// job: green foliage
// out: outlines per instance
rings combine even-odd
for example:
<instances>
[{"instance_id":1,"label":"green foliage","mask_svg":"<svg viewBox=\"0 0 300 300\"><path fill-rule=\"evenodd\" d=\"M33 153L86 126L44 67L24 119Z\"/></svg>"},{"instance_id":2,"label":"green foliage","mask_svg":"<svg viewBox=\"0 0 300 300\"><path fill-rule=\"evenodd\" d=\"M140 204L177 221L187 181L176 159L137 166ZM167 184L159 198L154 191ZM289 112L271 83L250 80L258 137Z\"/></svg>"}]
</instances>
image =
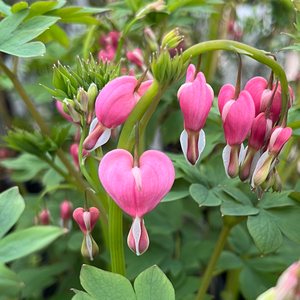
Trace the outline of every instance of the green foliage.
<instances>
[{"instance_id":1,"label":"green foliage","mask_svg":"<svg viewBox=\"0 0 300 300\"><path fill-rule=\"evenodd\" d=\"M71 299L81 299L114 300L120 299L125 300L175 300L175 294L171 283L160 269L156 266L151 267L140 274L135 280L134 285L135 293L129 280L120 275L101 270L91 266L83 265L80 277L81 284L88 294L81 292L83 291L73 290L77 294Z\"/></svg>"}]
</instances>

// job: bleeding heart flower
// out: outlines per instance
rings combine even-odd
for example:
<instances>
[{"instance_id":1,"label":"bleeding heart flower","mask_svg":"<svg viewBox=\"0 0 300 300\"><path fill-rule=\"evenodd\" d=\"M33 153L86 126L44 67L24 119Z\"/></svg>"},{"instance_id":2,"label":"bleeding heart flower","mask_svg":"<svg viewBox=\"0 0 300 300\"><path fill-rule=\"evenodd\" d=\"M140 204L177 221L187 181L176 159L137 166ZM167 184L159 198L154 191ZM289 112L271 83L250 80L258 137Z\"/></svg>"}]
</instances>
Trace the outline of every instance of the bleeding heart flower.
<instances>
[{"instance_id":1,"label":"bleeding heart flower","mask_svg":"<svg viewBox=\"0 0 300 300\"><path fill-rule=\"evenodd\" d=\"M184 118L184 128L185 128L180 137L181 146L185 157L190 164L195 165L199 159L202 152L205 146L205 134L202 128L203 128L207 117L211 108L214 96L213 90L206 82L204 74L200 72L195 76L196 68L191 64L187 70L186 83L181 86L177 94L179 102Z\"/></svg>"},{"instance_id":2,"label":"bleeding heart flower","mask_svg":"<svg viewBox=\"0 0 300 300\"><path fill-rule=\"evenodd\" d=\"M140 67L144 65L144 61L142 52L139 48L135 49L131 52L127 52L126 57L127 55L128 60L129 60L135 64L136 66Z\"/></svg>"},{"instance_id":3,"label":"bleeding heart flower","mask_svg":"<svg viewBox=\"0 0 300 300\"><path fill-rule=\"evenodd\" d=\"M113 60L116 54L116 50L113 47L109 46L107 48L99 51L98 56L98 60L100 61L102 60L104 62L108 61L109 62Z\"/></svg>"},{"instance_id":4,"label":"bleeding heart flower","mask_svg":"<svg viewBox=\"0 0 300 300\"><path fill-rule=\"evenodd\" d=\"M82 147L89 152L94 150L107 142L110 137L112 128L115 128L125 122L132 110L136 104L152 83L154 81L145 81L136 89L138 82L136 78L131 76L121 76L109 82L100 92L96 100L95 107L96 119L93 120L90 127L89 135L85 140Z\"/></svg>"},{"instance_id":5,"label":"bleeding heart flower","mask_svg":"<svg viewBox=\"0 0 300 300\"><path fill-rule=\"evenodd\" d=\"M223 126L225 137L227 144L223 152L223 160L227 176L233 178L237 176L239 169L239 165L243 160L245 156L245 152L240 151L242 143L246 138L251 128L255 114L255 107L251 95L246 91L241 91L235 101L235 87L230 84L226 84L221 89L218 98L218 104Z\"/></svg>"},{"instance_id":6,"label":"bleeding heart flower","mask_svg":"<svg viewBox=\"0 0 300 300\"><path fill-rule=\"evenodd\" d=\"M66 200L62 202L60 207L61 215L60 222L60 226L63 227L67 228L70 230L72 226L72 222L71 218L73 207L72 203L68 200Z\"/></svg>"},{"instance_id":7,"label":"bleeding heart flower","mask_svg":"<svg viewBox=\"0 0 300 300\"><path fill-rule=\"evenodd\" d=\"M94 227L96 222L99 217L99 211L98 209L94 207L90 207L87 211L82 208L78 208L74 210L73 215L74 220L76 221L80 228L82 232L86 235L86 234L91 232Z\"/></svg>"},{"instance_id":8,"label":"bleeding heart flower","mask_svg":"<svg viewBox=\"0 0 300 300\"><path fill-rule=\"evenodd\" d=\"M44 209L40 214L40 220L43 225L49 225L50 223L50 212L48 208Z\"/></svg>"},{"instance_id":9,"label":"bleeding heart flower","mask_svg":"<svg viewBox=\"0 0 300 300\"><path fill-rule=\"evenodd\" d=\"M159 151L151 150L144 152L141 156L139 162L139 167L134 165L132 155L127 150L117 149L108 153L102 158L99 168L99 175L102 185L119 207L133 218L133 223L128 238L128 244L131 250L138 255L144 253L147 249L149 244L148 235L145 228L143 220L144 215L154 209L157 205L169 191L173 184L175 177L175 173L173 165L171 161L166 155Z\"/></svg>"}]
</instances>

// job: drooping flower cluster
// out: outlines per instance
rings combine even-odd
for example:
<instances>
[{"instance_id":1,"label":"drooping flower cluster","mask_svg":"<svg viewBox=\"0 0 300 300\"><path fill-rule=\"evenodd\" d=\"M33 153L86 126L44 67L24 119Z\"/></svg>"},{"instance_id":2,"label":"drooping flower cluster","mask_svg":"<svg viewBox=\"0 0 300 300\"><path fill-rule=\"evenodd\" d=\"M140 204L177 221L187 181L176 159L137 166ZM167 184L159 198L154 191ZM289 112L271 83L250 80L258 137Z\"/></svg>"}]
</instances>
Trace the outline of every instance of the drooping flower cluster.
<instances>
[{"instance_id":1,"label":"drooping flower cluster","mask_svg":"<svg viewBox=\"0 0 300 300\"><path fill-rule=\"evenodd\" d=\"M120 33L115 31L111 31L106 35L102 35L99 42L104 48L104 49L99 51L98 58L99 61L102 60L105 62L106 60L108 61L112 61L114 58L115 57L118 45L118 40L121 34Z\"/></svg>"}]
</instances>

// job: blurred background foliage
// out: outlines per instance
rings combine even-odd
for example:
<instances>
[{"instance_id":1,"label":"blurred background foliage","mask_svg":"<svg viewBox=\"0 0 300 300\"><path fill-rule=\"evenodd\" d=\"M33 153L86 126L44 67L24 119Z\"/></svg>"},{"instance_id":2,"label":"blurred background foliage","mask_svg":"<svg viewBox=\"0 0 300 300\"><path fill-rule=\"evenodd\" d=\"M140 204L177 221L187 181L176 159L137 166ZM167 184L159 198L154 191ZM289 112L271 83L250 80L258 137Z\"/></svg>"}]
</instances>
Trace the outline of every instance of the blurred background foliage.
<instances>
[{"instance_id":1,"label":"blurred background foliage","mask_svg":"<svg viewBox=\"0 0 300 300\"><path fill-rule=\"evenodd\" d=\"M177 300L193 300L199 285L199 280L207 264L222 225L221 214L226 213L226 205L219 208L220 203L240 202L241 192L250 206L269 217L271 224L276 217L277 209L284 202L283 217L288 219L286 224L298 223L300 194L299 139L299 53L292 50L278 51L285 47L294 46L298 28L292 23L299 22L291 0L239 1L206 0L196 1L167 0L167 9L157 12L153 11L137 21L131 28L122 49L122 56L136 48L143 49L144 62L148 62L155 48L147 39L143 29L150 27L159 43L166 32L177 26L186 39L179 46L184 50L196 43L214 39L228 39L240 41L257 48L275 53L279 62L284 68L295 96L288 123L293 123L293 137L286 146L280 159L279 170L285 192L280 195L267 193L257 208L257 199L247 184L229 181L225 174L221 158L221 150L225 144L216 97L221 86L226 83L235 83L238 65L236 54L222 51L203 54L201 69L215 92L215 99L205 127L207 145L201 157L201 164L194 168L187 165L180 150L179 137L183 127L183 119L176 96L179 86L184 82L184 78L168 89L151 119L143 137L142 150L156 148L167 152L174 163L176 171L176 181L171 191L155 209L145 217L150 239L149 251L137 258L125 245L125 253L127 277L132 280L145 269L156 263L167 275L175 288ZM51 138L47 140L39 134L33 120L8 77L0 72L0 136L7 136L7 129L18 140L29 136L22 131L30 131L39 147L30 152L24 145L9 150L3 139L0 143L0 189L4 190L13 185L18 185L26 202L26 208L13 230L20 230L33 225L37 209L37 199L41 199L38 211L42 209L44 201L51 212L51 224L59 225L61 202L68 197L75 207L83 206L84 196L73 189L50 190L52 186L64 184L67 171L55 152L60 145L66 152L68 159L73 163L69 150L78 128L64 119L58 112L53 97L41 84L53 89L53 65L59 61L64 65L76 69L77 57L88 59L90 51L96 61L103 47L98 40L112 30L121 32L138 10L130 0L120 2L91 0L63 1L66 8L71 5L81 9L65 12L65 19L59 14L61 18L52 30L46 31L35 39L46 44L46 54L41 57L15 59L10 55L1 52L0 57L11 70L18 63L18 76L49 128L56 128ZM263 249L264 245L255 244L247 229L247 225L245 221L233 229L219 261L209 291L217 299L254 299L268 288L275 285L278 275L292 263L300 258L299 231L288 233L288 225L273 225L272 230L280 237L273 249ZM91 264L82 258L80 252L82 234L75 222L71 231L53 243L46 249L13 262L8 265L25 284L21 296L10 291L11 299L70 299L74 296L70 288L80 289L79 274L82 263ZM254 76L269 77L270 69L247 57L243 58L243 85ZM93 235L100 248L100 254L92 265L109 270L109 252L105 247L98 225ZM191 187L192 183L196 191L200 184L211 195L203 200ZM4 18L7 5L20 5L15 1L0 2L0 10ZM123 60L122 67L135 69L137 74L141 73L129 60ZM129 230L131 219L125 214L124 237ZM105 153L116 146L116 141L111 140L104 148ZM92 172L95 162L92 158L87 158L87 168ZM52 164L39 153L51 153ZM142 7L150 2L145 0L134 1ZM84 6L92 7L85 16L81 10ZM100 13L97 9L106 6L111 10ZM29 7L35 2L27 1ZM231 191L226 188L230 182ZM0 299L8 299L5 294ZM280 229L285 235L281 236Z\"/></svg>"}]
</instances>

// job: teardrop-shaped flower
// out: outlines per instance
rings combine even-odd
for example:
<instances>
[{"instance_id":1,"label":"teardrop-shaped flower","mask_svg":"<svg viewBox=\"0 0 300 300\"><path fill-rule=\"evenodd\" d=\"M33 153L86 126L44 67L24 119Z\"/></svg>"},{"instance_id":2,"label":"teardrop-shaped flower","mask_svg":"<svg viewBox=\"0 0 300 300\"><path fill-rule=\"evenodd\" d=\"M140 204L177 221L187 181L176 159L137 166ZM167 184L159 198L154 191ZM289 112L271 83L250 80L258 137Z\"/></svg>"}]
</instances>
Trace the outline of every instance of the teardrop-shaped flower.
<instances>
[{"instance_id":1,"label":"teardrop-shaped flower","mask_svg":"<svg viewBox=\"0 0 300 300\"><path fill-rule=\"evenodd\" d=\"M98 209L94 207L90 207L87 211L82 208L78 208L74 210L73 215L74 220L76 221L80 228L82 232L86 235L86 234L91 232L95 225L95 224L99 217L99 211Z\"/></svg>"},{"instance_id":2,"label":"teardrop-shaped flower","mask_svg":"<svg viewBox=\"0 0 300 300\"><path fill-rule=\"evenodd\" d=\"M123 211L133 217L133 224L128 237L128 245L137 255L142 254L148 247L149 241L143 221L143 216L155 208L172 187L175 177L175 173L173 165L170 159L164 153L154 150L150 150L143 153L140 158L139 163L139 167L134 166L132 155L128 151L119 149L108 152L102 159L99 168L99 176L102 184L106 191Z\"/></svg>"},{"instance_id":3,"label":"teardrop-shaped flower","mask_svg":"<svg viewBox=\"0 0 300 300\"><path fill-rule=\"evenodd\" d=\"M152 81L147 81L142 83L136 91L136 89L138 82L136 78L132 76L121 76L109 82L101 91L96 99L95 108L96 117L91 124L90 128L89 135L85 140L83 145L84 149L90 152L94 150L107 142L111 134L111 129L123 124L126 120L136 104L152 83Z\"/></svg>"},{"instance_id":4,"label":"teardrop-shaped flower","mask_svg":"<svg viewBox=\"0 0 300 300\"><path fill-rule=\"evenodd\" d=\"M203 73L199 72L195 78L196 68L191 64L187 70L186 83L181 86L177 94L179 102L184 118L184 130L180 136L180 140L183 152L188 162L193 165L198 161L205 145L205 134L202 128L203 128L207 117L211 108L214 96L212 88L207 84Z\"/></svg>"}]
</instances>

